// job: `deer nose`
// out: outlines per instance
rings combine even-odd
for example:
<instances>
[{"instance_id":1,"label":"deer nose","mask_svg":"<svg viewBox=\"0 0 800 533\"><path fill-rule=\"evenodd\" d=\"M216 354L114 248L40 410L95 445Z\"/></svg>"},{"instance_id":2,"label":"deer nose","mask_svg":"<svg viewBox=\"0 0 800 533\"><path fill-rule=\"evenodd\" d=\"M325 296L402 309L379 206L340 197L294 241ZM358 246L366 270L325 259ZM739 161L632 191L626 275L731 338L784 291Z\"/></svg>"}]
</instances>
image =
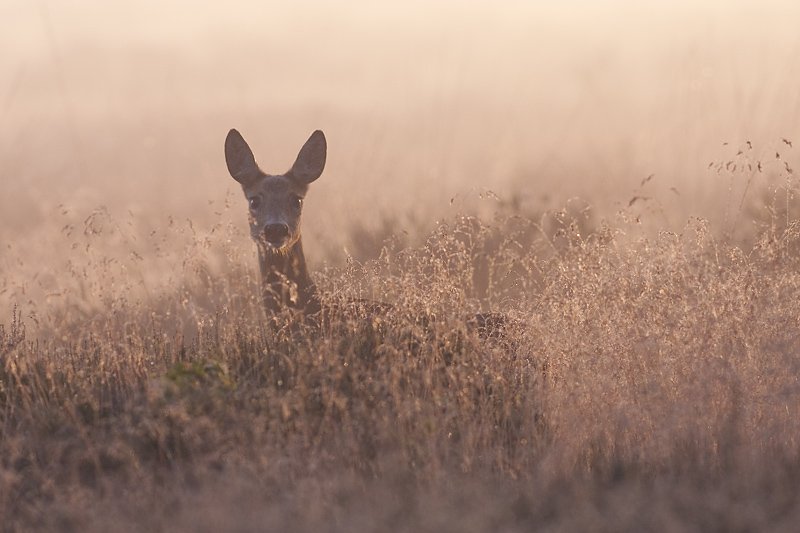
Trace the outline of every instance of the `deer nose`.
<instances>
[{"instance_id":1,"label":"deer nose","mask_svg":"<svg viewBox=\"0 0 800 533\"><path fill-rule=\"evenodd\" d=\"M267 224L264 230L264 235L269 244L278 245L289 236L289 230L288 225L281 223L276 224Z\"/></svg>"}]
</instances>

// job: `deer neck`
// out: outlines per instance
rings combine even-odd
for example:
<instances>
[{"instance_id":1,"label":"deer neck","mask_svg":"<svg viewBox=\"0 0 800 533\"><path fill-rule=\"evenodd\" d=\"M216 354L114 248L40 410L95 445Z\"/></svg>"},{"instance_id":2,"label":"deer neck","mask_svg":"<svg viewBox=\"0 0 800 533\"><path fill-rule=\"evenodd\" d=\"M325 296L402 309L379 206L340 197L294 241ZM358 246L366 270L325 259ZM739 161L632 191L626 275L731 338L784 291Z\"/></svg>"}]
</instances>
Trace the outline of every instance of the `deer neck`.
<instances>
[{"instance_id":1,"label":"deer neck","mask_svg":"<svg viewBox=\"0 0 800 533\"><path fill-rule=\"evenodd\" d=\"M321 310L316 287L311 279L303 252L302 243L299 238L285 253L277 252L262 246L258 246L259 262L262 284L262 293L265 307L268 313L279 313L287 309L297 310L307 314L313 314Z\"/></svg>"}]
</instances>

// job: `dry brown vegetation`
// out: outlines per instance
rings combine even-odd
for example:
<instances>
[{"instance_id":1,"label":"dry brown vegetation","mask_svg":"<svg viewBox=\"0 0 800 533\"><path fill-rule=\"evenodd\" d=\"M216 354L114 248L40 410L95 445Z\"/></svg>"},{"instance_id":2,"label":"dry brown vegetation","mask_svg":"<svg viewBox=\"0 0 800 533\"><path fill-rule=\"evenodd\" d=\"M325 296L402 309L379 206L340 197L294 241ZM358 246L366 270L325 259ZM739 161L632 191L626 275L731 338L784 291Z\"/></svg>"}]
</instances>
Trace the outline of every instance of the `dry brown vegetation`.
<instances>
[{"instance_id":1,"label":"dry brown vegetation","mask_svg":"<svg viewBox=\"0 0 800 533\"><path fill-rule=\"evenodd\" d=\"M643 11L633 3L415 2L393 7L355 0L333 3L226 2L224 9L195 2L108 4L93 0L38 5L12 0L0 9L0 63L0 454L0 531L786 531L800 524L800 213L796 196L800 115L794 2L678 2ZM283 171L311 130L323 128L329 140L329 165L308 194L303 237L316 282L329 302L364 297L394 303L394 313L377 321L338 317L321 331L269 326L258 303L255 251L246 234L244 199L225 169L221 143L230 126L245 132L266 171ZM463 319L476 311L502 311L514 325L503 339L479 339Z\"/></svg>"},{"instance_id":2,"label":"dry brown vegetation","mask_svg":"<svg viewBox=\"0 0 800 533\"><path fill-rule=\"evenodd\" d=\"M700 219L689 223L683 232L626 242L619 227L587 227L586 220L563 211L535 221L518 216L499 217L489 223L465 216L441 224L419 248L386 249L378 260L329 270L317 277L329 300L371 293L395 304L399 316L382 321L335 319L324 331L274 330L265 325L250 278L233 255L218 275L198 266L185 288L138 303L123 296L101 302L89 318L70 304L63 309L60 338L36 339L27 334L28 319L15 310L0 333L0 458L0 504L6 530L260 530L343 531L366 530L463 531L703 529L792 530L800 517L798 455L800 258L796 223L776 233L767 227L747 251L714 238ZM462 317L480 307L501 309L524 325L501 340L481 340L467 330ZM196 332L187 337L169 316L192 322Z\"/></svg>"}]
</instances>

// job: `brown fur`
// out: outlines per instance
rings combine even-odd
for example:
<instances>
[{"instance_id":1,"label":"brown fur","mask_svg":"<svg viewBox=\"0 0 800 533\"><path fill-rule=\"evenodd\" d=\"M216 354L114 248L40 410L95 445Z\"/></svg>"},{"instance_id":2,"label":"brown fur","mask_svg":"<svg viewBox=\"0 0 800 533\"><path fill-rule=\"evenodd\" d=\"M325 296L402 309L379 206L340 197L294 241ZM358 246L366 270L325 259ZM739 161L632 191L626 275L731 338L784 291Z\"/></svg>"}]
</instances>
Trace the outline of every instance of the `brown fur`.
<instances>
[{"instance_id":1,"label":"brown fur","mask_svg":"<svg viewBox=\"0 0 800 533\"><path fill-rule=\"evenodd\" d=\"M309 315L319 312L321 307L316 287L310 276L302 248L301 226L302 202L308 189L308 185L319 177L324 169L327 145L324 135L319 129L313 133L303 146L292 168L284 174L274 175L264 173L258 166L250 148L238 131L231 129L225 141L226 162L230 173L241 185L249 204L249 219L251 236L257 244L264 305L268 313L273 314L289 309ZM270 236L270 228L281 227L286 235Z\"/></svg>"}]
</instances>

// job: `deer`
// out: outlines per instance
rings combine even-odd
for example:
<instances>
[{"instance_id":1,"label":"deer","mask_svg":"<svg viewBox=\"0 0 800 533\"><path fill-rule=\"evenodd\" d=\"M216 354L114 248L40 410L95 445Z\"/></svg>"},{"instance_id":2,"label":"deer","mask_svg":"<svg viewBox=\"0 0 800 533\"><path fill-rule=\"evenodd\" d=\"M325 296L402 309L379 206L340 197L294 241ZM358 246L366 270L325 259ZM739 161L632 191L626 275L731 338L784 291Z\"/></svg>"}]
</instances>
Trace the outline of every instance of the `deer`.
<instances>
[{"instance_id":1,"label":"deer","mask_svg":"<svg viewBox=\"0 0 800 533\"><path fill-rule=\"evenodd\" d=\"M225 158L229 173L241 186L248 204L250 235L257 245L263 304L268 314L276 314L288 309L306 316L317 315L322 308L317 288L310 275L304 253L300 226L303 204L309 185L320 177L325 167L327 152L327 141L322 130L315 130L302 147L292 167L284 174L267 174L260 169L248 144L236 129L230 129L225 141Z\"/></svg>"},{"instance_id":2,"label":"deer","mask_svg":"<svg viewBox=\"0 0 800 533\"><path fill-rule=\"evenodd\" d=\"M273 317L285 312L302 320L310 319L314 322L328 311L322 300L309 272L302 245L301 218L304 200L310 185L322 175L326 163L327 143L324 133L320 130L314 131L301 148L291 168L282 174L268 174L260 169L248 144L236 129L230 129L225 140L225 158L229 173L241 186L248 205L250 235L257 247L263 305L269 317ZM477 330L481 337L496 337L502 334L508 320L502 313L480 313L467 318L469 328ZM358 316L390 313L393 306L385 303L359 299L351 301Z\"/></svg>"}]
</instances>

